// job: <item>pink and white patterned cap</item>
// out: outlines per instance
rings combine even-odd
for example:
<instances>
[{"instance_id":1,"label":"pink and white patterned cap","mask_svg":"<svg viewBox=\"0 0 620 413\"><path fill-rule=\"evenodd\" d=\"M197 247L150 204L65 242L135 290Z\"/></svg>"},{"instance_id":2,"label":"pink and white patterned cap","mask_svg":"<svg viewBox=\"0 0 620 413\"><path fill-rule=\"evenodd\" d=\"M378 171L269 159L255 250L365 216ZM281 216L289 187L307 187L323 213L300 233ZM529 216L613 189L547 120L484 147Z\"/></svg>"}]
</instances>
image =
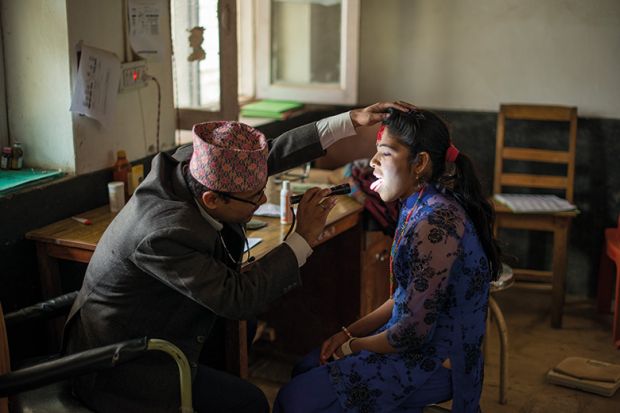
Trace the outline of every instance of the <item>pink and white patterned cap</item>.
<instances>
[{"instance_id":1,"label":"pink and white patterned cap","mask_svg":"<svg viewBox=\"0 0 620 413\"><path fill-rule=\"evenodd\" d=\"M189 165L191 175L199 182L210 189L225 192L240 192L258 190L265 185L267 177L268 144L264 135L259 131L245 124L233 121L217 121L197 124L193 126L193 153Z\"/></svg>"}]
</instances>

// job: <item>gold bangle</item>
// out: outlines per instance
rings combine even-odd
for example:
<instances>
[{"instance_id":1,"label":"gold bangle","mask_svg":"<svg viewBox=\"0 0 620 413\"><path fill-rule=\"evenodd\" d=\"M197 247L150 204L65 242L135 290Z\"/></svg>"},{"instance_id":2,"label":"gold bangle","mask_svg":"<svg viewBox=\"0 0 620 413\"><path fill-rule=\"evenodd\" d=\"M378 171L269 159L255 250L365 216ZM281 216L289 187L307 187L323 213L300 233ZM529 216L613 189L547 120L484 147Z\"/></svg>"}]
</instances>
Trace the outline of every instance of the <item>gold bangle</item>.
<instances>
[{"instance_id":1,"label":"gold bangle","mask_svg":"<svg viewBox=\"0 0 620 413\"><path fill-rule=\"evenodd\" d=\"M345 333L350 340L351 338L352 340L353 336L347 328L348 327L342 326L341 328L344 333Z\"/></svg>"}]
</instances>

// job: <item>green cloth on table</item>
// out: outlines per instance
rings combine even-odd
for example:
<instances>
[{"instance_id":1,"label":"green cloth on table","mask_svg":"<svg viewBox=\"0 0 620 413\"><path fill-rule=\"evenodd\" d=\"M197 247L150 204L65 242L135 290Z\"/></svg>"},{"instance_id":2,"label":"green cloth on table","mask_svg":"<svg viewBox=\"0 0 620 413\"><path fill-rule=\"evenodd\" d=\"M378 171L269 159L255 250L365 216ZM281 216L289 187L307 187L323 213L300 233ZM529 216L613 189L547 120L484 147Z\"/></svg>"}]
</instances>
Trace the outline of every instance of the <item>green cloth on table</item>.
<instances>
[{"instance_id":1,"label":"green cloth on table","mask_svg":"<svg viewBox=\"0 0 620 413\"><path fill-rule=\"evenodd\" d=\"M31 168L18 170L0 170L0 195L10 190L31 182L62 176L63 172L59 170L37 170Z\"/></svg>"}]
</instances>

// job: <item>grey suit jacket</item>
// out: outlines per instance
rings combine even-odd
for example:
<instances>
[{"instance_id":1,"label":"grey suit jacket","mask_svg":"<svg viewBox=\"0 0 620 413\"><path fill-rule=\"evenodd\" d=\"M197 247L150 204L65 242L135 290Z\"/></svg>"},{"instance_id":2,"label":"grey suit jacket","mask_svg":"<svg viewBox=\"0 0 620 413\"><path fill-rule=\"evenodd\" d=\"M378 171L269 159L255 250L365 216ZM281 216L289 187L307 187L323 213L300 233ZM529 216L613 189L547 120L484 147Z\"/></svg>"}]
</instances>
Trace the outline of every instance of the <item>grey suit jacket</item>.
<instances>
[{"instance_id":1,"label":"grey suit jacket","mask_svg":"<svg viewBox=\"0 0 620 413\"><path fill-rule=\"evenodd\" d=\"M190 144L172 156L160 154L153 159L151 171L127 204L110 224L99 242L86 272L82 287L70 313L65 329L65 350L69 353L142 336L166 339L177 345L187 355L194 372L203 346L217 317L236 319L250 318L272 301L300 283L297 261L291 249L283 244L264 257L247 272L241 273L226 262L226 253L216 231L201 215L184 181L182 167L192 153ZM74 389L85 402L98 412L178 412L179 401L178 376L174 362L164 354L150 354L145 357L103 372L82 377L74 382ZM269 167L272 174L324 155L314 123L290 131L270 142Z\"/></svg>"}]
</instances>

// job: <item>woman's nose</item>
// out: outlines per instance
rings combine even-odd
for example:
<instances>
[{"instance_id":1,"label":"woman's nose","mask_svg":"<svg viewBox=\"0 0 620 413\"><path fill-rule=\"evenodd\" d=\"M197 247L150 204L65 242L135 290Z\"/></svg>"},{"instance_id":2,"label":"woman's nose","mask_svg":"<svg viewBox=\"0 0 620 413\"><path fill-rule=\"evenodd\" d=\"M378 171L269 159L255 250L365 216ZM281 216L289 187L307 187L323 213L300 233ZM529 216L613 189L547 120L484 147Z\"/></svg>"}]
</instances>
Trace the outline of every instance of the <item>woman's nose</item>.
<instances>
[{"instance_id":1,"label":"woman's nose","mask_svg":"<svg viewBox=\"0 0 620 413\"><path fill-rule=\"evenodd\" d=\"M378 152L377 152L370 161L369 165L373 168L376 168L379 164L379 162L377 158L378 154Z\"/></svg>"}]
</instances>

